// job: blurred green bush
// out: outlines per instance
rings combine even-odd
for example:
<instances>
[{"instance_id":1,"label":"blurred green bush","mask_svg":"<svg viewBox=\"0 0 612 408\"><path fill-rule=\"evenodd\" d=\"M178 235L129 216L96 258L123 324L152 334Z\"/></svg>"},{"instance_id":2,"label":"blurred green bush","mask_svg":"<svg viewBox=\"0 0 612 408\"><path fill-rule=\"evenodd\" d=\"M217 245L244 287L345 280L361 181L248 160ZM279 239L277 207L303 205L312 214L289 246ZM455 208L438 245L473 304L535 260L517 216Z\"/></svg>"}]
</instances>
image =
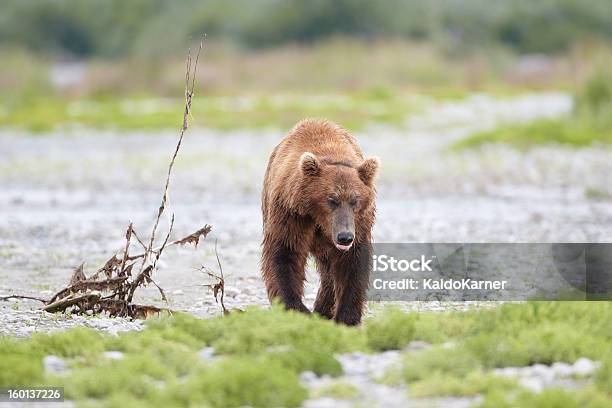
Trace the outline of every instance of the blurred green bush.
<instances>
[{"instance_id":1,"label":"blurred green bush","mask_svg":"<svg viewBox=\"0 0 612 408\"><path fill-rule=\"evenodd\" d=\"M446 43L452 51L466 47L478 48L487 43L499 43L522 52L553 52L568 49L574 42L595 39L612 40L612 8L607 0L544 0L540 1L518 0L495 2L484 0L389 0L382 2L362 0L234 0L230 2L219 0L184 0L180 2L157 0L133 0L128 2L120 0L41 0L37 1L5 0L0 3L0 43L25 46L39 51L65 53L82 56L95 55L118 56L133 52L157 54L180 50L187 39L205 32L216 38L223 38L245 47L264 47L290 42L309 42L337 34L370 38L377 37L400 37L412 39L430 39Z\"/></svg>"}]
</instances>

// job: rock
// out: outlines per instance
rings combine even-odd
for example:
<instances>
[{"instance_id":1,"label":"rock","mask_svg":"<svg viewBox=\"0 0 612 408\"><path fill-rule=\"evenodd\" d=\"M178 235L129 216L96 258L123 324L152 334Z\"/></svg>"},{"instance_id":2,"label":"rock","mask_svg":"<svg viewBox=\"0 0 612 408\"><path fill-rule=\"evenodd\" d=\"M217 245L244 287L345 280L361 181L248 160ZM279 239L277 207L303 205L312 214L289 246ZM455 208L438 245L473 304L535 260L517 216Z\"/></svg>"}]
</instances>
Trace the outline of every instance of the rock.
<instances>
[{"instance_id":1,"label":"rock","mask_svg":"<svg viewBox=\"0 0 612 408\"><path fill-rule=\"evenodd\" d=\"M562 378L569 377L573 374L573 370L572 366L566 363L562 362L556 362L552 364L551 369L553 372L555 377Z\"/></svg>"},{"instance_id":2,"label":"rock","mask_svg":"<svg viewBox=\"0 0 612 408\"><path fill-rule=\"evenodd\" d=\"M232 287L226 287L224 288L225 292L224 291L225 296L234 298L238 296L240 293L241 292L237 289Z\"/></svg>"},{"instance_id":3,"label":"rock","mask_svg":"<svg viewBox=\"0 0 612 408\"><path fill-rule=\"evenodd\" d=\"M105 358L112 360L121 360L124 358L124 354L122 352L118 351L107 351L103 354Z\"/></svg>"},{"instance_id":4,"label":"rock","mask_svg":"<svg viewBox=\"0 0 612 408\"><path fill-rule=\"evenodd\" d=\"M544 387L543 381L536 377L523 377L525 378L521 378L519 382L521 386L522 386L530 390L535 393L538 393L542 391Z\"/></svg>"},{"instance_id":5,"label":"rock","mask_svg":"<svg viewBox=\"0 0 612 408\"><path fill-rule=\"evenodd\" d=\"M368 371L368 357L365 353L359 352L353 352L340 355L337 358L340 363L341 363L344 373L349 376L354 375L367 375Z\"/></svg>"},{"instance_id":6,"label":"rock","mask_svg":"<svg viewBox=\"0 0 612 408\"><path fill-rule=\"evenodd\" d=\"M430 343L425 342L421 341L411 341L404 349L403 351L409 352L414 351L418 351L426 349L432 347Z\"/></svg>"},{"instance_id":7,"label":"rock","mask_svg":"<svg viewBox=\"0 0 612 408\"><path fill-rule=\"evenodd\" d=\"M344 401L326 397L323 398L311 399L304 402L302 406L304 408L347 408L353 405L348 401Z\"/></svg>"},{"instance_id":8,"label":"rock","mask_svg":"<svg viewBox=\"0 0 612 408\"><path fill-rule=\"evenodd\" d=\"M580 358L574 363L572 367L574 374L581 376L587 376L591 375L596 368L596 364L591 360L587 358Z\"/></svg>"},{"instance_id":9,"label":"rock","mask_svg":"<svg viewBox=\"0 0 612 408\"><path fill-rule=\"evenodd\" d=\"M514 378L518 377L521 373L522 368L514 367L506 367L502 368L494 369L493 372L496 375L507 377Z\"/></svg>"},{"instance_id":10,"label":"rock","mask_svg":"<svg viewBox=\"0 0 612 408\"><path fill-rule=\"evenodd\" d=\"M554 372L552 368L548 366L541 364L536 364L532 366L530 371L532 376L536 376L546 384L551 383L554 379Z\"/></svg>"},{"instance_id":11,"label":"rock","mask_svg":"<svg viewBox=\"0 0 612 408\"><path fill-rule=\"evenodd\" d=\"M95 319L90 321L90 326L92 326L94 328L106 329L112 325L112 323L106 320L102 319Z\"/></svg>"},{"instance_id":12,"label":"rock","mask_svg":"<svg viewBox=\"0 0 612 408\"><path fill-rule=\"evenodd\" d=\"M300 381L307 384L312 383L317 380L317 377L315 373L311 371L305 371L300 374Z\"/></svg>"},{"instance_id":13,"label":"rock","mask_svg":"<svg viewBox=\"0 0 612 408\"><path fill-rule=\"evenodd\" d=\"M69 371L66 362L62 359L56 356L52 355L47 355L49 356L44 357L43 362L44 369L54 374L60 374Z\"/></svg>"},{"instance_id":14,"label":"rock","mask_svg":"<svg viewBox=\"0 0 612 408\"><path fill-rule=\"evenodd\" d=\"M198 352L198 354L203 360L208 361L212 360L214 357L214 348L212 347L204 347L203 349Z\"/></svg>"}]
</instances>

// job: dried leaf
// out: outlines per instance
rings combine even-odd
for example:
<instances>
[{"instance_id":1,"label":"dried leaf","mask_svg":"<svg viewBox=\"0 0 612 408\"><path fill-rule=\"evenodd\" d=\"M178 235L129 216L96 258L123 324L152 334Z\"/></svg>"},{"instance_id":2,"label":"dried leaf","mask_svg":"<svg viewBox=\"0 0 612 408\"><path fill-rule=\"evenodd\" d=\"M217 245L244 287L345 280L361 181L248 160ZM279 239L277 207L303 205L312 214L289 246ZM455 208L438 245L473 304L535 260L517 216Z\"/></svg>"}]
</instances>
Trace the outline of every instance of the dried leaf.
<instances>
[{"instance_id":1,"label":"dried leaf","mask_svg":"<svg viewBox=\"0 0 612 408\"><path fill-rule=\"evenodd\" d=\"M76 267L70 280L69 285L70 286L71 286L81 281L87 280L86 279L86 277L83 270L84 270L84 263L81 263L80 265Z\"/></svg>"},{"instance_id":2,"label":"dried leaf","mask_svg":"<svg viewBox=\"0 0 612 408\"><path fill-rule=\"evenodd\" d=\"M99 272L103 272L105 274L106 278L111 278L113 274L122 263L122 260L118 259L114 254L105 264L99 271ZM118 272L117 275L119 275Z\"/></svg>"},{"instance_id":3,"label":"dried leaf","mask_svg":"<svg viewBox=\"0 0 612 408\"><path fill-rule=\"evenodd\" d=\"M179 240L173 242L173 244L183 245L188 244L193 244L196 249L199 242L200 238L205 238L210 232L212 228L211 226L207 224L202 228L195 232Z\"/></svg>"}]
</instances>

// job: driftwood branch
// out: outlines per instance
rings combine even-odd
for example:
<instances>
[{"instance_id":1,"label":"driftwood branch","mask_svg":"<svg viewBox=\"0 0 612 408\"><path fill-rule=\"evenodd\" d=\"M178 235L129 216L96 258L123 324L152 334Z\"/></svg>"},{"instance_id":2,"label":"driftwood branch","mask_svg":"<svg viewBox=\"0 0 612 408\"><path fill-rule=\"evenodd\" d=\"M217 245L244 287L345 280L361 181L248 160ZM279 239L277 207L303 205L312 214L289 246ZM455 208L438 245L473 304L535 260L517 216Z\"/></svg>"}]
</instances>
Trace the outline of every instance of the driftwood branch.
<instances>
[{"instance_id":1,"label":"driftwood branch","mask_svg":"<svg viewBox=\"0 0 612 408\"><path fill-rule=\"evenodd\" d=\"M0 301L7 301L11 299L32 300L38 301L43 303L47 303L49 301L44 299L36 297L24 295L9 295L7 296L0 296Z\"/></svg>"},{"instance_id":2,"label":"driftwood branch","mask_svg":"<svg viewBox=\"0 0 612 408\"><path fill-rule=\"evenodd\" d=\"M185 102L179 136L168 166L161 200L152 229L146 241L141 239L130 221L125 234L125 243L121 251L108 259L103 266L87 279L84 270L84 264L79 265L73 272L70 283L47 300L34 297L14 295L0 297L0 301L13 298L37 300L45 304L43 309L49 312L64 312L71 310L77 313L98 313L105 312L113 316L125 316L135 318L143 318L153 314L170 310L151 306L132 304L136 290L151 283L158 289L163 300L167 302L165 292L153 279L159 260L165 249L172 246L192 244L195 248L210 232L212 227L208 224L183 238L174 241L170 240L174 225L174 214L171 215L169 225L162 243L156 247L156 240L161 217L166 212L169 202L169 193L173 168L189 124L192 102L195 94L197 67L200 55L204 44L205 36L203 36L194 59L190 49L186 59L185 90ZM220 295L222 311L228 313L223 303L224 287L223 271L217 253L220 275L208 274L218 280L213 286L215 299ZM129 252L133 244L141 246L144 252L133 255Z\"/></svg>"}]
</instances>

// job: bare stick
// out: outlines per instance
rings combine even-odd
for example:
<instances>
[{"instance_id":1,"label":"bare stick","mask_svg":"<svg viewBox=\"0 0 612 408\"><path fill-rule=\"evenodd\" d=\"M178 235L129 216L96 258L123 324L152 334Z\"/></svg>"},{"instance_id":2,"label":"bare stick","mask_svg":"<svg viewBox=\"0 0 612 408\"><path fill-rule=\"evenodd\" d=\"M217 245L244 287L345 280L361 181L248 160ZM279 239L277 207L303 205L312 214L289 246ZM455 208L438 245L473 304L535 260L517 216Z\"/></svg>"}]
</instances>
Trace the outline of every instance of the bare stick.
<instances>
[{"instance_id":1,"label":"bare stick","mask_svg":"<svg viewBox=\"0 0 612 408\"><path fill-rule=\"evenodd\" d=\"M131 243L131 239L133 231L133 226L132 222L130 222L127 229L125 239L126 237L126 244L124 250L121 266L120 271L121 274L124 274L127 260L128 260L130 243Z\"/></svg>"},{"instance_id":2,"label":"bare stick","mask_svg":"<svg viewBox=\"0 0 612 408\"><path fill-rule=\"evenodd\" d=\"M161 216L165 210L168 199L168 194L171 175L175 161L181 146L183 138L189 124L188 120L191 109L192 100L195 90L195 78L197 71L197 63L203 47L205 36L202 36L196 57L195 65L192 66L191 51L189 50L187 58L187 63L185 81L185 106L182 126L180 131L179 138L170 162L168 166L167 174L161 202L158 212L150 237L148 246L141 265L141 272L145 267L146 262L148 259L148 255L153 248L154 243L157 230Z\"/></svg>"},{"instance_id":3,"label":"bare stick","mask_svg":"<svg viewBox=\"0 0 612 408\"><path fill-rule=\"evenodd\" d=\"M19 295L10 295L8 296L0 296L0 301L7 301L11 299L18 299L31 300L35 300L43 303L47 303L49 301L44 299L36 297L31 296Z\"/></svg>"},{"instance_id":4,"label":"bare stick","mask_svg":"<svg viewBox=\"0 0 612 408\"><path fill-rule=\"evenodd\" d=\"M12 299L25 299L36 300L44 303L44 310L53 312L58 311L65 312L70 309L77 313L105 312L112 316L146 317L152 314L170 310L153 306L137 305L132 303L136 289L151 283L156 286L163 300L168 302L164 291L154 280L152 276L157 269L158 264L164 250L170 246L192 244L196 247L201 239L205 238L211 230L211 225L206 225L181 239L170 241L175 219L171 214L167 231L161 246L155 247L161 216L165 213L169 202L169 190L172 171L186 131L189 126L192 100L195 93L197 66L205 37L203 36L194 60L189 49L186 61L185 88L185 105L178 139L167 169L162 199L147 244L137 234L131 221L126 229L124 247L107 260L104 265L88 278L84 273L84 263L74 269L70 283L48 300L29 296L13 295L0 297L0 301ZM228 313L223 303L224 285L223 273L218 255L217 260L220 270L220 278L208 271L210 277L215 277L217 281L212 287L216 298L221 291L221 302L224 313ZM136 255L129 254L134 239L143 249L143 253ZM136 268L139 262L140 266L139 274L132 275L132 270ZM100 276L105 276L105 280L100 280Z\"/></svg>"},{"instance_id":5,"label":"bare stick","mask_svg":"<svg viewBox=\"0 0 612 408\"><path fill-rule=\"evenodd\" d=\"M220 273L220 302L224 314L227 314L228 312L224 304L224 278L222 266L220 260L217 249L217 239L215 239L215 254L219 269Z\"/></svg>"}]
</instances>

